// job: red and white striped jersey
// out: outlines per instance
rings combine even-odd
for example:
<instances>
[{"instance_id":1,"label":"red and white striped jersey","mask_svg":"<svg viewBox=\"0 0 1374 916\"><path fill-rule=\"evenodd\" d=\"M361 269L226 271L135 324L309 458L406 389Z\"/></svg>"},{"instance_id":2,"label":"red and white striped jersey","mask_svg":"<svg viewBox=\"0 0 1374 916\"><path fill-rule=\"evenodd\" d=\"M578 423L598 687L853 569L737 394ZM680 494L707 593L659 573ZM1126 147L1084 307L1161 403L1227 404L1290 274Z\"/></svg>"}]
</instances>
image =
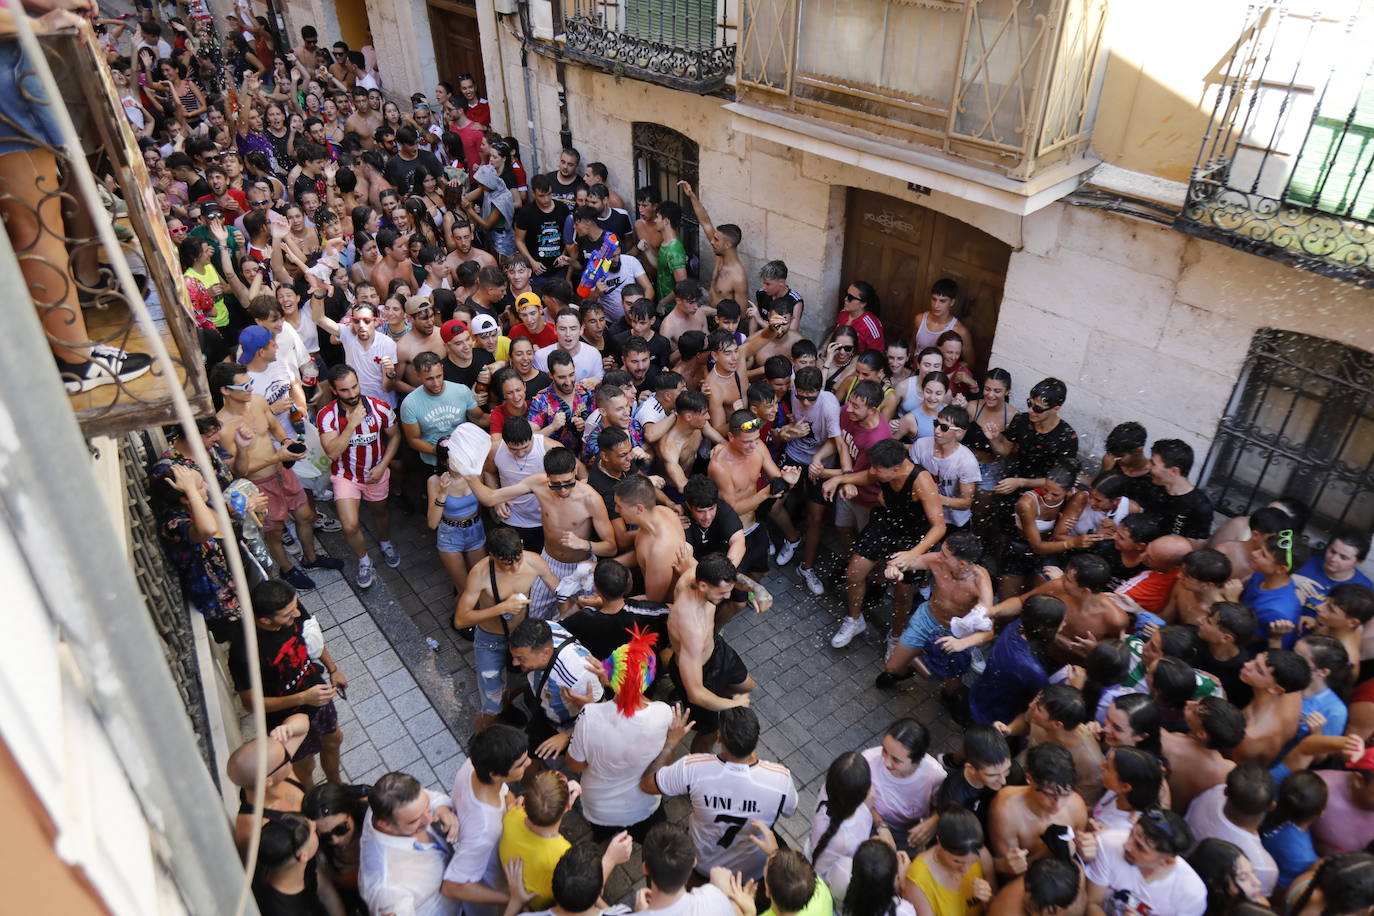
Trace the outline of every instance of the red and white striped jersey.
<instances>
[{"instance_id":1,"label":"red and white striped jersey","mask_svg":"<svg viewBox=\"0 0 1374 916\"><path fill-rule=\"evenodd\" d=\"M385 439L383 432L397 424L396 412L383 401L363 395L368 415L355 430L345 451L332 461L331 475L362 483L366 482L366 476L370 469L380 462L385 450ZM346 408L336 399L317 413L316 424L321 434L336 434L347 426Z\"/></svg>"}]
</instances>

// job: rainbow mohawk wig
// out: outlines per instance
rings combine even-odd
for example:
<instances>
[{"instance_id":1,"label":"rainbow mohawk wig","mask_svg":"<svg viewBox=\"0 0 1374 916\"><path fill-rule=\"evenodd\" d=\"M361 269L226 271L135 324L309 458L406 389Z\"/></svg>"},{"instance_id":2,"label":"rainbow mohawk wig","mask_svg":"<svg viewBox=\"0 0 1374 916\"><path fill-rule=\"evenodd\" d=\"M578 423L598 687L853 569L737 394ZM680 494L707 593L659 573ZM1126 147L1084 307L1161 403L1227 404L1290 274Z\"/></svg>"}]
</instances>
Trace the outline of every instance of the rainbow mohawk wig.
<instances>
[{"instance_id":1,"label":"rainbow mohawk wig","mask_svg":"<svg viewBox=\"0 0 1374 916\"><path fill-rule=\"evenodd\" d=\"M602 663L611 686L616 693L615 702L621 714L630 718L638 709L640 701L655 677L656 667L656 656L653 650L659 634L640 629L637 624L631 626L631 639L617 649Z\"/></svg>"}]
</instances>

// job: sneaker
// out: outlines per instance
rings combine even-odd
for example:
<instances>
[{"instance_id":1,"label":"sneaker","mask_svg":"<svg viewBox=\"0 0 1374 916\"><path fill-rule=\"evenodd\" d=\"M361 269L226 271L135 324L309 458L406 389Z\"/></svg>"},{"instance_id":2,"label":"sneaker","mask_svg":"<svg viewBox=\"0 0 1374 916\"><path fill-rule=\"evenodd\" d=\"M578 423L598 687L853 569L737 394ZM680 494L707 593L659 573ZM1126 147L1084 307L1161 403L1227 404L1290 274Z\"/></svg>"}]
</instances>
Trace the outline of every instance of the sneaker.
<instances>
[{"instance_id":1,"label":"sneaker","mask_svg":"<svg viewBox=\"0 0 1374 916\"><path fill-rule=\"evenodd\" d=\"M784 540L781 547L776 554L775 561L777 565L784 566L790 563L794 557L797 549L800 545L800 540L796 541Z\"/></svg>"},{"instance_id":2,"label":"sneaker","mask_svg":"<svg viewBox=\"0 0 1374 916\"><path fill-rule=\"evenodd\" d=\"M341 525L338 520L327 514L317 510L315 519L312 526L317 531L322 531L331 533L341 531Z\"/></svg>"},{"instance_id":3,"label":"sneaker","mask_svg":"<svg viewBox=\"0 0 1374 916\"><path fill-rule=\"evenodd\" d=\"M294 557L303 557L303 549L299 542L291 531L289 526L283 528L281 536L284 549Z\"/></svg>"},{"instance_id":4,"label":"sneaker","mask_svg":"<svg viewBox=\"0 0 1374 916\"><path fill-rule=\"evenodd\" d=\"M890 657L898 644L898 638L890 633L889 633L885 640L884 662Z\"/></svg>"},{"instance_id":5,"label":"sneaker","mask_svg":"<svg viewBox=\"0 0 1374 916\"><path fill-rule=\"evenodd\" d=\"M317 587L315 583L300 567L294 567L283 574L283 578L298 590L312 590Z\"/></svg>"},{"instance_id":6,"label":"sneaker","mask_svg":"<svg viewBox=\"0 0 1374 916\"><path fill-rule=\"evenodd\" d=\"M82 393L105 385L128 382L148 372L152 363L151 357L145 354L129 353L116 348L97 344L91 348L91 359L81 363L71 363L58 359L58 367L65 388L69 395Z\"/></svg>"},{"instance_id":7,"label":"sneaker","mask_svg":"<svg viewBox=\"0 0 1374 916\"><path fill-rule=\"evenodd\" d=\"M383 543L379 545L382 554L387 565L392 568L396 568L400 565L401 559L397 551L394 546L388 543Z\"/></svg>"},{"instance_id":8,"label":"sneaker","mask_svg":"<svg viewBox=\"0 0 1374 916\"><path fill-rule=\"evenodd\" d=\"M885 671L878 674L875 680L875 686L882 689L887 689L892 687L904 680L911 678L915 673L908 670L906 673L896 674Z\"/></svg>"},{"instance_id":9,"label":"sneaker","mask_svg":"<svg viewBox=\"0 0 1374 916\"><path fill-rule=\"evenodd\" d=\"M357 586L364 589L371 587L375 580L375 575L373 566L371 562L359 562L357 577Z\"/></svg>"},{"instance_id":10,"label":"sneaker","mask_svg":"<svg viewBox=\"0 0 1374 916\"><path fill-rule=\"evenodd\" d=\"M776 546L770 538L768 544L767 551L770 558L774 556L777 550Z\"/></svg>"},{"instance_id":11,"label":"sneaker","mask_svg":"<svg viewBox=\"0 0 1374 916\"><path fill-rule=\"evenodd\" d=\"M862 617L856 618L845 617L831 641L831 647L837 649L846 647L855 637L863 633L867 628L866 622Z\"/></svg>"},{"instance_id":12,"label":"sneaker","mask_svg":"<svg viewBox=\"0 0 1374 916\"><path fill-rule=\"evenodd\" d=\"M814 568L799 567L798 570L809 591L814 595L819 596L823 594L825 590L824 585Z\"/></svg>"},{"instance_id":13,"label":"sneaker","mask_svg":"<svg viewBox=\"0 0 1374 916\"><path fill-rule=\"evenodd\" d=\"M334 498L334 494L332 488L326 487L315 492L315 498L320 501L332 501ZM317 511L317 515L322 514Z\"/></svg>"},{"instance_id":14,"label":"sneaker","mask_svg":"<svg viewBox=\"0 0 1374 916\"><path fill-rule=\"evenodd\" d=\"M306 569L341 570L345 567L343 561L326 555L317 555L316 559L302 564Z\"/></svg>"}]
</instances>

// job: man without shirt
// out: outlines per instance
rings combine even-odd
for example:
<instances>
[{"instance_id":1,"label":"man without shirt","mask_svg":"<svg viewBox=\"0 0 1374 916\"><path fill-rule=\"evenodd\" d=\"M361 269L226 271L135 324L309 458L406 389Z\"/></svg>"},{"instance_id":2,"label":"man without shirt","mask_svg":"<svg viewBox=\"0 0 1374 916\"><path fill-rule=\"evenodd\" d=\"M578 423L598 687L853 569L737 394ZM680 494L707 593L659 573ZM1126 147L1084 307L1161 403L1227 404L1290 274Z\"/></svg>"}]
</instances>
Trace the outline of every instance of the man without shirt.
<instances>
[{"instance_id":1,"label":"man without shirt","mask_svg":"<svg viewBox=\"0 0 1374 916\"><path fill-rule=\"evenodd\" d=\"M1045 857L1069 859L1076 853L1085 853L1078 843L1088 822L1088 808L1075 790L1077 774L1072 756L1066 749L1054 744L1042 744L1031 748L1026 757L1026 786L1004 786L993 800L989 813L989 846L994 855L994 865L999 876L1008 879L1025 873L1030 863Z\"/></svg>"},{"instance_id":2,"label":"man without shirt","mask_svg":"<svg viewBox=\"0 0 1374 916\"><path fill-rule=\"evenodd\" d=\"M666 425L655 450L657 468L665 479L664 492L675 503L681 502L689 477L697 470L702 443L708 436L707 430L715 432L708 422L709 414L706 398L699 392L682 390L675 396L673 415L661 422ZM646 429L646 436L652 441L655 428Z\"/></svg>"},{"instance_id":3,"label":"man without shirt","mask_svg":"<svg viewBox=\"0 0 1374 916\"><path fill-rule=\"evenodd\" d=\"M766 574L769 570L767 532L756 519L758 511L770 499L783 494L800 479L801 468L793 467L780 471L759 440L759 429L763 423L747 410L735 410L729 418L727 443L713 449L708 467L710 477L720 489L722 499L736 510L744 526L747 550L742 562L742 571L747 574ZM768 482L762 487L758 486L760 479Z\"/></svg>"},{"instance_id":4,"label":"man without shirt","mask_svg":"<svg viewBox=\"0 0 1374 916\"><path fill-rule=\"evenodd\" d=\"M738 247L742 239L742 233L739 226L732 224L714 225L708 212L687 181L679 181L678 187L691 203L700 228L712 248L715 258L709 294L709 305L715 307L721 300L732 300L738 303L748 303L748 286L747 275L738 255Z\"/></svg>"},{"instance_id":5,"label":"man without shirt","mask_svg":"<svg viewBox=\"0 0 1374 916\"><path fill-rule=\"evenodd\" d=\"M699 284L691 280L684 280L675 284L674 289L676 304L671 313L664 317L658 329L658 333L662 334L676 350L679 337L685 332L694 330L706 333L708 329L706 312L702 309L703 290Z\"/></svg>"},{"instance_id":6,"label":"man without shirt","mask_svg":"<svg viewBox=\"0 0 1374 916\"><path fill-rule=\"evenodd\" d=\"M1079 664L1088 651L1097 643L1122 636L1130 622L1128 612L1138 607L1131 600L1107 591L1110 581L1110 569L1105 560L1090 554L1079 554L1069 558L1062 576L1045 583L1022 595L1004 600L989 609L989 615L994 618L1018 615L1026 599L1034 595L1050 595L1063 601L1066 608L1063 624L1056 635L1054 647L1056 656L1065 663Z\"/></svg>"},{"instance_id":7,"label":"man without shirt","mask_svg":"<svg viewBox=\"0 0 1374 916\"><path fill-rule=\"evenodd\" d=\"M457 219L454 224L451 233L453 247L444 260L452 273L456 276L461 265L469 261L474 261L482 268L498 268L498 262L489 252L474 246L475 236L472 225L464 219Z\"/></svg>"},{"instance_id":8,"label":"man without shirt","mask_svg":"<svg viewBox=\"0 0 1374 916\"><path fill-rule=\"evenodd\" d=\"M762 374L764 364L771 356L782 356L790 359L793 345L804 337L791 327L791 300L785 300L774 307L763 327L748 338L740 347L740 354L751 378Z\"/></svg>"},{"instance_id":9,"label":"man without shirt","mask_svg":"<svg viewBox=\"0 0 1374 916\"><path fill-rule=\"evenodd\" d=\"M414 365L416 357L425 352L433 353L442 361L447 352L442 335L435 321L436 310L430 300L422 297L412 296L406 300L405 310L411 321L411 329L396 342L397 353L395 362L401 377L411 390L420 386L419 373Z\"/></svg>"},{"instance_id":10,"label":"man without shirt","mask_svg":"<svg viewBox=\"0 0 1374 916\"><path fill-rule=\"evenodd\" d=\"M617 485L614 498L617 511L628 527L634 526L633 542L634 556L644 577L644 596L651 601L666 601L672 594L676 579L675 561L686 547L681 518L669 508L656 505L656 489L649 479L641 475L631 475Z\"/></svg>"}]
</instances>

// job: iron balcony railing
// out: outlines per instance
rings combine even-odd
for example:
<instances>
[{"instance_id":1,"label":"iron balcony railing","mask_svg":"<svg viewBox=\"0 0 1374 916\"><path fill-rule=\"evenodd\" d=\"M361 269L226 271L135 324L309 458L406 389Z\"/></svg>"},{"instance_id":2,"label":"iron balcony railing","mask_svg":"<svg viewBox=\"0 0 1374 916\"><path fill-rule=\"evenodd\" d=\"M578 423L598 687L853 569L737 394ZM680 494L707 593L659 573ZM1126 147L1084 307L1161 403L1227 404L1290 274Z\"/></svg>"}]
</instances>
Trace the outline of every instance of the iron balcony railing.
<instances>
[{"instance_id":1,"label":"iron balcony railing","mask_svg":"<svg viewBox=\"0 0 1374 916\"><path fill-rule=\"evenodd\" d=\"M1181 231L1311 271L1374 288L1374 0L1265 0L1251 4L1232 54L1220 69L1210 122L1191 176L1186 203L1174 225Z\"/></svg>"},{"instance_id":2,"label":"iron balcony railing","mask_svg":"<svg viewBox=\"0 0 1374 916\"><path fill-rule=\"evenodd\" d=\"M617 74L701 94L720 91L735 68L735 51L732 0L562 0L561 15L563 55Z\"/></svg>"}]
</instances>

